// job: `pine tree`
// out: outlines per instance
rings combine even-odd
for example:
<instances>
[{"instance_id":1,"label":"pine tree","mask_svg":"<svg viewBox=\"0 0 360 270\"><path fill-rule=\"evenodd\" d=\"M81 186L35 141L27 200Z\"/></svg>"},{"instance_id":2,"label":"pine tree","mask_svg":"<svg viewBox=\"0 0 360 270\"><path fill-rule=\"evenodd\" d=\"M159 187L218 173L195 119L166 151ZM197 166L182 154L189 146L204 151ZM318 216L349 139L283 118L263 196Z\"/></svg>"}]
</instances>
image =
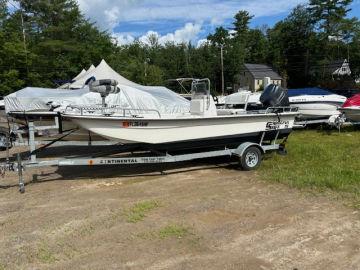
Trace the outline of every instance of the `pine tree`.
<instances>
[{"instance_id":1,"label":"pine tree","mask_svg":"<svg viewBox=\"0 0 360 270\"><path fill-rule=\"evenodd\" d=\"M349 6L354 0L310 0L309 9L312 15L314 22L318 24L319 28L325 33L326 37L333 35L338 35L341 25L346 17L346 16L350 10Z\"/></svg>"}]
</instances>

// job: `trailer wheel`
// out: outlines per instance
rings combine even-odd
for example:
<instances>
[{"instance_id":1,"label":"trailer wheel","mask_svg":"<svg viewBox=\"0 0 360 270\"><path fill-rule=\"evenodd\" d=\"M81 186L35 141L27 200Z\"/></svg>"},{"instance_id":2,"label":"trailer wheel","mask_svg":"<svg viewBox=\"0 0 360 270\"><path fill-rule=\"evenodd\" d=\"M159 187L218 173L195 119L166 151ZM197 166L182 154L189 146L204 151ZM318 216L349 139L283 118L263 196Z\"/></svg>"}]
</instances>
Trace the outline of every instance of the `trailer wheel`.
<instances>
[{"instance_id":1,"label":"trailer wheel","mask_svg":"<svg viewBox=\"0 0 360 270\"><path fill-rule=\"evenodd\" d=\"M250 146L252 147L248 147L243 153L240 158L240 164L243 170L248 171L254 170L258 168L260 166L262 159L262 154L259 148L254 146Z\"/></svg>"}]
</instances>

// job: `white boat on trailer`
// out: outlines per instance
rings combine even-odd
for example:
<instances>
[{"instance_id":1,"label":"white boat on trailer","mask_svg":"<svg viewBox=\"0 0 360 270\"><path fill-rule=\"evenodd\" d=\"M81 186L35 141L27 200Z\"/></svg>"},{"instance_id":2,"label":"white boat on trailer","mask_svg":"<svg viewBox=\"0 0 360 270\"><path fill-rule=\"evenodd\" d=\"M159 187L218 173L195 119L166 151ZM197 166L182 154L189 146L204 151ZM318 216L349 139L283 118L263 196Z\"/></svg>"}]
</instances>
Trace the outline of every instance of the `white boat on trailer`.
<instances>
[{"instance_id":1,"label":"white boat on trailer","mask_svg":"<svg viewBox=\"0 0 360 270\"><path fill-rule=\"evenodd\" d=\"M297 113L288 108L268 108L262 111L246 111L242 109L217 109L210 94L210 83L208 79L196 80L192 83L192 96L189 113L162 115L156 111L146 111L139 109L125 109L118 107L90 107L69 106L63 115L64 119L69 119L82 128L105 138L125 144L134 143L141 143L157 145L172 144L178 144L196 146L197 143L208 145L223 143L229 140L240 142L238 140L249 141L253 140L257 141L263 131L280 130L280 137L284 137L290 134L294 123L294 119Z\"/></svg>"},{"instance_id":2,"label":"white boat on trailer","mask_svg":"<svg viewBox=\"0 0 360 270\"><path fill-rule=\"evenodd\" d=\"M293 109L288 107L270 107L266 110L249 112L242 109L225 109L217 110L209 92L209 80L194 80L193 87L193 95L190 112L171 116L163 115L153 110L145 110L114 107L104 105L97 108L70 106L62 117L69 119L83 128L101 136L111 139L107 145L111 145L109 152L101 155L80 156L73 152L71 157L47 158L38 158L37 154L48 147L54 146L56 142L41 147L36 149L34 130L30 129L29 144L30 148L28 160L23 161L19 154L16 159L8 157L7 162L0 164L1 171L18 170L20 192L25 192L25 186L22 171L26 168L49 166L89 166L98 165L171 163L220 156L238 156L241 167L246 170L256 169L260 164L264 153L268 151L277 150L284 153L285 142L292 129L297 112ZM101 83L92 90L101 93L103 98L112 91L113 87L104 87ZM73 142L74 148L79 142Z\"/></svg>"}]
</instances>

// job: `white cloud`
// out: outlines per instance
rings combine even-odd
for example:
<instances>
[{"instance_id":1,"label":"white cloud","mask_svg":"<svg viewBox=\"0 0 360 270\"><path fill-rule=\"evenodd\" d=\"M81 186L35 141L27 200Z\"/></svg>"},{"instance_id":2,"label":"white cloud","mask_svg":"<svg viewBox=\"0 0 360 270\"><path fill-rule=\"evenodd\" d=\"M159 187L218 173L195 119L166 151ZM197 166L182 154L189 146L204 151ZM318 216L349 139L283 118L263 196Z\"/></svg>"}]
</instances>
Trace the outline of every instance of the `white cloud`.
<instances>
[{"instance_id":1,"label":"white cloud","mask_svg":"<svg viewBox=\"0 0 360 270\"><path fill-rule=\"evenodd\" d=\"M180 43L185 42L187 43L196 39L198 34L200 33L201 28L201 24L186 23L184 27L175 31L174 33L169 33L164 36L160 36L159 41L162 45L163 44L169 41L171 42Z\"/></svg>"},{"instance_id":2,"label":"white cloud","mask_svg":"<svg viewBox=\"0 0 360 270\"><path fill-rule=\"evenodd\" d=\"M209 40L205 39L200 39L199 41L198 39L197 46L198 47L199 47L203 46L208 43L209 43Z\"/></svg>"},{"instance_id":3,"label":"white cloud","mask_svg":"<svg viewBox=\"0 0 360 270\"><path fill-rule=\"evenodd\" d=\"M108 30L112 30L119 22L123 21L124 14L129 10L133 9L137 4L141 4L142 0L77 0L78 3L81 10L85 15L87 17L92 21L96 22L98 26L99 26L103 29Z\"/></svg>"},{"instance_id":4,"label":"white cloud","mask_svg":"<svg viewBox=\"0 0 360 270\"><path fill-rule=\"evenodd\" d=\"M105 20L105 24L106 22L107 26L108 24L110 29L114 28L118 23L118 18L120 14L119 8L118 7L114 7L114 8L106 10L104 10Z\"/></svg>"},{"instance_id":5,"label":"white cloud","mask_svg":"<svg viewBox=\"0 0 360 270\"><path fill-rule=\"evenodd\" d=\"M156 32L151 30L150 32L149 30L146 34L139 37L139 41L145 44L151 45L150 44L150 40L148 39L152 36L155 36L158 40L160 39L160 35Z\"/></svg>"},{"instance_id":6,"label":"white cloud","mask_svg":"<svg viewBox=\"0 0 360 270\"><path fill-rule=\"evenodd\" d=\"M112 36L117 40L118 44L125 45L133 43L135 40L134 36L132 34L126 33L113 33Z\"/></svg>"},{"instance_id":7,"label":"white cloud","mask_svg":"<svg viewBox=\"0 0 360 270\"><path fill-rule=\"evenodd\" d=\"M227 20L232 19L235 14L238 10L246 10L252 15L258 17L273 16L288 11L298 4L306 3L309 0L278 0L274 1L266 0L179 0L175 1L163 0L77 0L81 10L91 21L96 22L99 27L104 30L108 30L117 40L119 44L129 44L138 39L145 44L149 42L148 37L153 34L158 38L160 45L168 41L178 43L191 41L199 46L206 41L197 39L207 34L202 27L206 25L217 26L222 25ZM169 33L160 35L158 32L150 31L153 24L162 25L169 25ZM191 23L186 23L184 27L174 30L170 25L179 25L179 22L193 22ZM124 31L134 31L135 28L138 33L133 33L125 32L117 33L116 29L127 29Z\"/></svg>"},{"instance_id":8,"label":"white cloud","mask_svg":"<svg viewBox=\"0 0 360 270\"><path fill-rule=\"evenodd\" d=\"M183 43L193 42L197 39L201 29L202 24L198 23L186 23L182 28L178 29L172 33L168 33L165 35L161 35L157 32L153 31L149 31L144 35L143 35L138 38L141 42L145 44L149 44L149 37L154 36L158 39L159 44L165 44L166 42ZM115 33L114 35L117 39L119 43L123 45L128 44L134 41L135 37L128 33Z\"/></svg>"},{"instance_id":9,"label":"white cloud","mask_svg":"<svg viewBox=\"0 0 360 270\"><path fill-rule=\"evenodd\" d=\"M215 25L219 25L226 19L231 19L238 10L246 10L257 17L275 15L289 10L298 4L306 3L308 0L278 0L276 1L262 0L179 0L175 1L163 0L77 0L82 11L92 20L96 21L101 28L111 30L118 24L133 22L133 23L154 21L161 20L171 20L192 21L196 22L205 21Z\"/></svg>"}]
</instances>

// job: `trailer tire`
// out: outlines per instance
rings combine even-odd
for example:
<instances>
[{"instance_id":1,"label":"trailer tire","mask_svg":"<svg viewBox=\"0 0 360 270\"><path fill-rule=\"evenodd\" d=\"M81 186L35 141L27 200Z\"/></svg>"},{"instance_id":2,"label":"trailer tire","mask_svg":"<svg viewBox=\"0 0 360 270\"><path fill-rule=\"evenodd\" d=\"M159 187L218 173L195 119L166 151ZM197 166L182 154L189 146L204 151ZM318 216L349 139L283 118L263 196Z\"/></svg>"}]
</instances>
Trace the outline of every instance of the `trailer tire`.
<instances>
[{"instance_id":1,"label":"trailer tire","mask_svg":"<svg viewBox=\"0 0 360 270\"><path fill-rule=\"evenodd\" d=\"M249 171L257 169L260 165L262 160L262 153L258 147L254 146L250 146L244 151L240 158L240 164L242 169L246 171Z\"/></svg>"}]
</instances>

